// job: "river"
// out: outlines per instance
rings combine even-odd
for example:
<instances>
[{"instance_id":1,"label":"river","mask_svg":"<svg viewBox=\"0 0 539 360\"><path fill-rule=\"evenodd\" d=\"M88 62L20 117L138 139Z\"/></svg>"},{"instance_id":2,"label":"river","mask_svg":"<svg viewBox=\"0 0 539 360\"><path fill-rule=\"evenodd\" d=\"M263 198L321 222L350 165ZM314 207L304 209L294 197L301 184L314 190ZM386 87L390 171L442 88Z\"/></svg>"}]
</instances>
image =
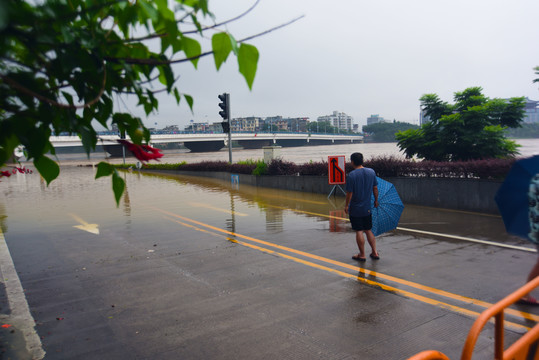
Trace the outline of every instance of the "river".
<instances>
[{"instance_id":1,"label":"river","mask_svg":"<svg viewBox=\"0 0 539 360\"><path fill-rule=\"evenodd\" d=\"M395 156L404 158L404 154L400 151L396 143L366 143L335 145L292 147L286 147L279 149L278 154L283 160L300 164L312 161L314 162L327 161L328 156L344 155L348 158L351 153L356 152L362 152L366 160L379 156ZM193 163L205 161L229 161L229 156L228 149L224 148L218 152L198 153L192 153L187 150L164 150L164 156L161 160L162 163L177 163L184 162ZM232 149L232 162L263 159L264 155L263 149ZM526 157L539 154L539 139L517 139L516 141L520 146L520 156ZM80 163L88 162L84 154L62 154L57 156L61 164ZM102 161L104 158L104 153L92 153L89 161L90 163ZM108 160L113 163L120 163L124 160L120 158L113 158ZM132 163L136 161L132 156L125 160Z\"/></svg>"}]
</instances>

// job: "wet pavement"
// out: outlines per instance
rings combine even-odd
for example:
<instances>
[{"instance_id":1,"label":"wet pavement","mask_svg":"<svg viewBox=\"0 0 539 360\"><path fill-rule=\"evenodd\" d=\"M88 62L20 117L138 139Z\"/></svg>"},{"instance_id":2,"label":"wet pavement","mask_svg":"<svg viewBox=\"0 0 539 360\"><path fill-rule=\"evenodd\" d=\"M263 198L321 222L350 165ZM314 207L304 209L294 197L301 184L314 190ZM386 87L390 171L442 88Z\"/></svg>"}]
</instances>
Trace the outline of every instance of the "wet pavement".
<instances>
[{"instance_id":1,"label":"wet pavement","mask_svg":"<svg viewBox=\"0 0 539 360\"><path fill-rule=\"evenodd\" d=\"M528 243L506 234L498 216L406 206L397 230L377 238L381 260L358 263L350 258L357 252L353 234L343 212L344 198L251 187L202 178L156 174L123 173L128 189L118 208L115 204L109 179L94 180L95 170L87 167L64 166L60 177L48 187L35 175L18 174L0 183L0 224L47 359L275 359L404 359L425 349L438 349L453 359L459 358L468 331L480 311L522 286L537 256ZM539 319L536 309L518 305L506 314L506 346L512 343ZM1 301L2 321L14 326L0 335L5 351L19 333L17 319L11 319L5 293ZM493 357L493 327L488 325L476 345L476 359ZM493 242L481 244L461 238Z\"/></svg>"}]
</instances>

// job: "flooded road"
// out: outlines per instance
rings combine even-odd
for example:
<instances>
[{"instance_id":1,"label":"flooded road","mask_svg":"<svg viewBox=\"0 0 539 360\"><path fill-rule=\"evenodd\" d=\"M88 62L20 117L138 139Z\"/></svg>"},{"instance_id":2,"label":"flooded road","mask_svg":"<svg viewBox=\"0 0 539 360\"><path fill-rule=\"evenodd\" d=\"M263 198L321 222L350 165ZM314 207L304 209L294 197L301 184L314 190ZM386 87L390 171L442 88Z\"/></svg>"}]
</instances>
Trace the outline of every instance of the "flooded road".
<instances>
[{"instance_id":1,"label":"flooded road","mask_svg":"<svg viewBox=\"0 0 539 360\"><path fill-rule=\"evenodd\" d=\"M62 166L61 176L47 187L37 174L13 176L0 182L0 224L48 359L102 359L238 358L403 359L427 348L439 349L451 357L457 357L476 314L522 285L537 256L526 242L505 234L501 219L495 216L406 206L398 230L377 238L381 260L359 264L350 258L357 250L350 227L343 213L344 198L245 186L203 178L123 172L127 188L118 208L114 201L110 179L96 179L93 167ZM510 343L538 319L535 310L520 306L507 316L506 343ZM478 344L478 358L492 353L492 328L488 328ZM514 249L459 239L455 236L513 245Z\"/></svg>"}]
</instances>

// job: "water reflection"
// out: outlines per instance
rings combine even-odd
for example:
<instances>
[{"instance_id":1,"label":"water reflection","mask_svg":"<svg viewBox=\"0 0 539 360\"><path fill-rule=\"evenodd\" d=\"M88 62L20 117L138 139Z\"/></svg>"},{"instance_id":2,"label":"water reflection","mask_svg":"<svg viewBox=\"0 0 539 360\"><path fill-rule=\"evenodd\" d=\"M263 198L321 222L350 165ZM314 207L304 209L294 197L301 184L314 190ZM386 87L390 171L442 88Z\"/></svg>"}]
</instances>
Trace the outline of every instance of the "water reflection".
<instances>
[{"instance_id":1,"label":"water reflection","mask_svg":"<svg viewBox=\"0 0 539 360\"><path fill-rule=\"evenodd\" d=\"M193 176L152 174L144 174L144 177L156 177L162 181L182 184L182 191L196 191L202 194L212 194L210 203L217 207L230 208L232 212L224 225L235 232L246 231L264 231L268 234L274 234L288 230L294 230L300 226L294 220L298 217L309 220L311 229L333 232L351 232L348 216L343 212L345 200L343 196L329 197L325 195L256 187L243 184L232 184L228 181ZM498 216L406 205L399 226L418 230L435 232L517 244L521 242L505 232L502 219ZM222 195L227 194L227 204L219 200L218 194ZM237 216L238 212L248 213L249 217ZM259 209L259 217L252 209ZM208 212L207 217L211 216Z\"/></svg>"},{"instance_id":2,"label":"water reflection","mask_svg":"<svg viewBox=\"0 0 539 360\"><path fill-rule=\"evenodd\" d=\"M143 173L143 177L157 178L167 182L175 182L189 189L189 192L196 191L206 194L213 194L228 195L226 207L230 209L230 216L226 218L224 226L231 232L237 232L238 217L244 217L242 211L238 206L259 209L264 219L266 233L278 233L283 231L287 217L287 213L292 213L297 216L312 218L318 222L324 222L329 229L328 219L330 215L328 207L328 200L322 195L288 191L275 189L261 188L220 180L200 177L169 174ZM219 198L211 196L210 204L202 204L198 202L186 202L191 207L204 207L219 212ZM333 219L339 223L332 231L346 231L343 220ZM251 223L254 227L252 209L249 213ZM343 212L337 212L338 216L342 216ZM328 214L325 217L319 214Z\"/></svg>"},{"instance_id":3,"label":"water reflection","mask_svg":"<svg viewBox=\"0 0 539 360\"><path fill-rule=\"evenodd\" d=\"M236 228L235 211L235 207L234 196L232 192L229 193L230 197L230 204L231 214L231 218L227 219L226 220L226 229L233 233L236 233Z\"/></svg>"},{"instance_id":4,"label":"water reflection","mask_svg":"<svg viewBox=\"0 0 539 360\"><path fill-rule=\"evenodd\" d=\"M7 214L5 210L5 206L1 203L0 204L0 228L4 233L7 232L7 223L6 225Z\"/></svg>"}]
</instances>

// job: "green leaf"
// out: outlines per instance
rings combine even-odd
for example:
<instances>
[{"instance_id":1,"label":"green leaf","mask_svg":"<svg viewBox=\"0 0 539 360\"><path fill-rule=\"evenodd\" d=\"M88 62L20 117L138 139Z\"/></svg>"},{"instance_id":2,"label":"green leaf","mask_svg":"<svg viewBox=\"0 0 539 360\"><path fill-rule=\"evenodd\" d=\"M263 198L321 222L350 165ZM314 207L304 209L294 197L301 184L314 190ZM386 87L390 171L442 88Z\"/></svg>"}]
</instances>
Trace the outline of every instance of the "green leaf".
<instances>
[{"instance_id":1,"label":"green leaf","mask_svg":"<svg viewBox=\"0 0 539 360\"><path fill-rule=\"evenodd\" d=\"M97 167L97 170L96 174L95 179L97 179L104 176L109 176L113 173L114 169L114 168L111 164L104 162L100 162Z\"/></svg>"},{"instance_id":2,"label":"green leaf","mask_svg":"<svg viewBox=\"0 0 539 360\"><path fill-rule=\"evenodd\" d=\"M90 152L94 149L97 143L97 135L93 127L84 125L79 127L78 131L82 142L83 147L85 150L88 156L89 156Z\"/></svg>"},{"instance_id":3,"label":"green leaf","mask_svg":"<svg viewBox=\"0 0 539 360\"><path fill-rule=\"evenodd\" d=\"M252 86L255 77L259 55L257 48L251 45L245 44L241 44L238 54L238 58L239 70L246 80L249 87L252 91Z\"/></svg>"},{"instance_id":4,"label":"green leaf","mask_svg":"<svg viewBox=\"0 0 539 360\"><path fill-rule=\"evenodd\" d=\"M201 46L198 41L194 39L186 37L182 37L182 39L183 49L188 58L193 58L191 61L193 64L196 69L199 58L198 56L202 55L201 54Z\"/></svg>"},{"instance_id":5,"label":"green leaf","mask_svg":"<svg viewBox=\"0 0 539 360\"><path fill-rule=\"evenodd\" d=\"M235 39L230 33L229 35L230 41L232 46L232 50L237 57L239 50L238 44Z\"/></svg>"},{"instance_id":6,"label":"green leaf","mask_svg":"<svg viewBox=\"0 0 539 360\"><path fill-rule=\"evenodd\" d=\"M190 108L191 112L193 112L193 107L194 101L192 96L185 94L183 94Z\"/></svg>"},{"instance_id":7,"label":"green leaf","mask_svg":"<svg viewBox=\"0 0 539 360\"><path fill-rule=\"evenodd\" d=\"M221 66L226 60L229 54L232 50L232 44L230 36L227 33L221 32L213 35L212 40L212 46L215 64L218 71Z\"/></svg>"},{"instance_id":8,"label":"green leaf","mask_svg":"<svg viewBox=\"0 0 539 360\"><path fill-rule=\"evenodd\" d=\"M159 73L160 73L159 77L159 81L164 85L167 87L167 92L170 92L174 83L174 75L170 66L160 66L159 69Z\"/></svg>"},{"instance_id":9,"label":"green leaf","mask_svg":"<svg viewBox=\"0 0 539 360\"><path fill-rule=\"evenodd\" d=\"M158 10L153 7L150 3L144 0L138 0L138 2L141 6L141 7L152 21L156 22L159 18L159 14Z\"/></svg>"},{"instance_id":10,"label":"green leaf","mask_svg":"<svg viewBox=\"0 0 539 360\"><path fill-rule=\"evenodd\" d=\"M34 160L34 164L36 168L47 183L47 186L55 179L57 178L60 172L60 169L57 163L45 156L41 156Z\"/></svg>"},{"instance_id":11,"label":"green leaf","mask_svg":"<svg viewBox=\"0 0 539 360\"><path fill-rule=\"evenodd\" d=\"M116 170L114 170L112 174L112 182L113 190L117 206L119 206L119 202L123 193L125 189L125 183L123 179L121 178Z\"/></svg>"}]
</instances>

